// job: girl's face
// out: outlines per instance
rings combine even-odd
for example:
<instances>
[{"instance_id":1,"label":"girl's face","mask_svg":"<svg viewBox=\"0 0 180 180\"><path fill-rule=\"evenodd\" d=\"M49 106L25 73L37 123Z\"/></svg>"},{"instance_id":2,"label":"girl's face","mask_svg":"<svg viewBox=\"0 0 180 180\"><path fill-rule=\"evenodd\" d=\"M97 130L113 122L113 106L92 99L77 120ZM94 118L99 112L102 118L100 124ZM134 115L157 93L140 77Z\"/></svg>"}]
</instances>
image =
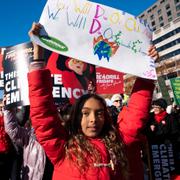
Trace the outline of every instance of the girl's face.
<instances>
[{"instance_id":1,"label":"girl's face","mask_svg":"<svg viewBox=\"0 0 180 180\"><path fill-rule=\"evenodd\" d=\"M80 75L84 74L83 73L84 67L84 62L74 59L71 59L68 63L69 68L75 72L76 73Z\"/></svg>"},{"instance_id":2,"label":"girl's face","mask_svg":"<svg viewBox=\"0 0 180 180\"><path fill-rule=\"evenodd\" d=\"M93 98L89 98L85 103L82 109L82 117L81 124L82 132L88 137L94 138L98 136L101 132L104 125L105 118L104 117L104 108L100 101L97 100Z\"/></svg>"}]
</instances>

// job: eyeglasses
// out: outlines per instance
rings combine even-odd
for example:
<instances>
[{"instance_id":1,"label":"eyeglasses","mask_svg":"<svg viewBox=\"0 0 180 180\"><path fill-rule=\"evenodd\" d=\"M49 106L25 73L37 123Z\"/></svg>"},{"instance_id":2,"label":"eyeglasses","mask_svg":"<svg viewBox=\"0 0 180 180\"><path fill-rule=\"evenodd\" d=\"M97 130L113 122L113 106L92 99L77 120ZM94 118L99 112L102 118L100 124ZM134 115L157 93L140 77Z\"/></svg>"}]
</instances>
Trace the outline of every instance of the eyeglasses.
<instances>
[{"instance_id":1,"label":"eyeglasses","mask_svg":"<svg viewBox=\"0 0 180 180\"><path fill-rule=\"evenodd\" d=\"M113 102L122 102L122 100L116 100Z\"/></svg>"},{"instance_id":2,"label":"eyeglasses","mask_svg":"<svg viewBox=\"0 0 180 180\"><path fill-rule=\"evenodd\" d=\"M156 108L160 109L161 107L156 105L152 105L152 108Z\"/></svg>"}]
</instances>

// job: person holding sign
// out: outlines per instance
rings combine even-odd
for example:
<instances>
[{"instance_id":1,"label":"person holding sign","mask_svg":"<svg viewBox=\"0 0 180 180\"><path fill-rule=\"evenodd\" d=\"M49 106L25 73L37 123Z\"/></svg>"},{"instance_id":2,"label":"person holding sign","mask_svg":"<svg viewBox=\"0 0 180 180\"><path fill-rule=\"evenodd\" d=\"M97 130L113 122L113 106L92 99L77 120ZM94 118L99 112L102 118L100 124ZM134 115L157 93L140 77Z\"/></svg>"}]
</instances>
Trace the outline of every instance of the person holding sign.
<instances>
[{"instance_id":1,"label":"person holding sign","mask_svg":"<svg viewBox=\"0 0 180 180\"><path fill-rule=\"evenodd\" d=\"M4 119L4 107L3 102L4 101L0 100L0 179L5 180L9 180L12 176L13 174L14 176L16 175L12 173L13 168L13 164L16 156L16 152L12 142L10 138L6 132L5 130Z\"/></svg>"},{"instance_id":2,"label":"person holding sign","mask_svg":"<svg viewBox=\"0 0 180 180\"><path fill-rule=\"evenodd\" d=\"M151 162L152 168L152 175L156 178L161 178L163 179L170 176L180 174L180 159L179 155L180 149L179 145L180 137L178 120L171 114L166 113L167 104L166 100L162 98L153 101L152 106L153 113L150 113L150 118L148 122L144 131L148 139L150 155L152 163ZM161 169L155 168L159 166L163 167ZM163 163L166 162L168 163Z\"/></svg>"},{"instance_id":3,"label":"person holding sign","mask_svg":"<svg viewBox=\"0 0 180 180\"><path fill-rule=\"evenodd\" d=\"M33 126L38 140L43 147L47 155L53 164L54 168L53 180L60 180L58 179L69 180L77 179L86 180L105 180L134 179L143 180L143 167L137 160L141 159L139 142L141 138L140 132L143 127L147 123L154 85L153 81L140 78L138 78L134 86L128 106L124 108L119 115L118 120L117 127L114 127L109 114L108 113L105 101L99 96L95 94L88 94L81 96L73 106L70 117L70 125L68 131L63 128L60 121L57 110L52 97L52 85L50 71L45 68L45 64L43 58L43 48L34 43L34 60L30 66L30 73L28 74L29 88L29 92L31 112L30 114ZM29 35L39 35L39 31L41 28L41 24L33 24L32 28L29 32ZM148 55L157 60L158 54L154 47L151 47Z\"/></svg>"},{"instance_id":4,"label":"person holding sign","mask_svg":"<svg viewBox=\"0 0 180 180\"><path fill-rule=\"evenodd\" d=\"M23 112L18 112L18 114L23 119L18 119L15 108L6 108L4 112L4 118L5 130L14 144L16 146L20 149L22 149L23 159L20 171L21 180L33 179L38 180L51 180L52 178L53 166L50 162L48 158L47 158L43 148L36 139L33 128L31 127L29 117L29 108L28 106L24 106L21 110ZM6 98L7 100L6 96L4 99L4 103L6 104ZM24 126L20 126L20 124L23 125L24 123ZM17 174L17 169L16 172Z\"/></svg>"}]
</instances>

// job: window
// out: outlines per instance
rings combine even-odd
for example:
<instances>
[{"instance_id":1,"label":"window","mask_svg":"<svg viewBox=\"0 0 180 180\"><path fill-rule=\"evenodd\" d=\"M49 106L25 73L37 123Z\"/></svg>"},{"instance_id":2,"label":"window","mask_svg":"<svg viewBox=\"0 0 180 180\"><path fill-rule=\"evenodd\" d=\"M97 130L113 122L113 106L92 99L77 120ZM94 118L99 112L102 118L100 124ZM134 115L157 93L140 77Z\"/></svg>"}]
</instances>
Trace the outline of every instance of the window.
<instances>
[{"instance_id":1,"label":"window","mask_svg":"<svg viewBox=\"0 0 180 180\"><path fill-rule=\"evenodd\" d=\"M170 9L170 5L168 4L164 7L166 7L166 10Z\"/></svg>"},{"instance_id":2,"label":"window","mask_svg":"<svg viewBox=\"0 0 180 180\"><path fill-rule=\"evenodd\" d=\"M153 31L156 31L156 27L155 28L154 26Z\"/></svg>"},{"instance_id":3,"label":"window","mask_svg":"<svg viewBox=\"0 0 180 180\"><path fill-rule=\"evenodd\" d=\"M162 11L161 10L160 8L157 12L159 16L160 15Z\"/></svg>"},{"instance_id":4,"label":"window","mask_svg":"<svg viewBox=\"0 0 180 180\"><path fill-rule=\"evenodd\" d=\"M156 44L164 40L165 40L170 37L179 33L180 33L180 27L176 28L175 30L171 31L168 33L158 38L153 41L153 44Z\"/></svg>"},{"instance_id":5,"label":"window","mask_svg":"<svg viewBox=\"0 0 180 180\"><path fill-rule=\"evenodd\" d=\"M180 3L180 0L174 0L174 1L176 5L179 1Z\"/></svg>"},{"instance_id":6,"label":"window","mask_svg":"<svg viewBox=\"0 0 180 180\"><path fill-rule=\"evenodd\" d=\"M158 6L156 5L152 7L152 11L153 10Z\"/></svg>"},{"instance_id":7,"label":"window","mask_svg":"<svg viewBox=\"0 0 180 180\"><path fill-rule=\"evenodd\" d=\"M179 11L180 9L180 4L176 6L176 11Z\"/></svg>"},{"instance_id":8,"label":"window","mask_svg":"<svg viewBox=\"0 0 180 180\"><path fill-rule=\"evenodd\" d=\"M160 57L160 61L163 61L164 60L172 57L180 54L179 50L180 49L176 50L167 54L164 55Z\"/></svg>"},{"instance_id":9,"label":"window","mask_svg":"<svg viewBox=\"0 0 180 180\"><path fill-rule=\"evenodd\" d=\"M165 2L165 0L163 0L160 2L161 4Z\"/></svg>"},{"instance_id":10,"label":"window","mask_svg":"<svg viewBox=\"0 0 180 180\"><path fill-rule=\"evenodd\" d=\"M151 15L150 18L152 21L154 19L154 15Z\"/></svg>"},{"instance_id":11,"label":"window","mask_svg":"<svg viewBox=\"0 0 180 180\"><path fill-rule=\"evenodd\" d=\"M168 11L167 14L167 16L171 16L172 15L171 11Z\"/></svg>"},{"instance_id":12,"label":"window","mask_svg":"<svg viewBox=\"0 0 180 180\"><path fill-rule=\"evenodd\" d=\"M168 17L168 22L171 22L172 21L172 17L170 17L169 19Z\"/></svg>"},{"instance_id":13,"label":"window","mask_svg":"<svg viewBox=\"0 0 180 180\"><path fill-rule=\"evenodd\" d=\"M158 48L157 49L158 52L163 51L178 44L180 43L180 38L178 39L177 39L173 41L171 41L171 42L164 45Z\"/></svg>"},{"instance_id":14,"label":"window","mask_svg":"<svg viewBox=\"0 0 180 180\"><path fill-rule=\"evenodd\" d=\"M177 15L177 17L180 17L180 12L178 12Z\"/></svg>"},{"instance_id":15,"label":"window","mask_svg":"<svg viewBox=\"0 0 180 180\"><path fill-rule=\"evenodd\" d=\"M152 21L151 24L153 27L155 25L155 21Z\"/></svg>"},{"instance_id":16,"label":"window","mask_svg":"<svg viewBox=\"0 0 180 180\"><path fill-rule=\"evenodd\" d=\"M163 21L160 25L160 27L164 26L164 25Z\"/></svg>"},{"instance_id":17,"label":"window","mask_svg":"<svg viewBox=\"0 0 180 180\"><path fill-rule=\"evenodd\" d=\"M151 12L151 9L150 9L146 12L149 13Z\"/></svg>"},{"instance_id":18,"label":"window","mask_svg":"<svg viewBox=\"0 0 180 180\"><path fill-rule=\"evenodd\" d=\"M159 18L159 22L163 21L163 17L161 15Z\"/></svg>"}]
</instances>

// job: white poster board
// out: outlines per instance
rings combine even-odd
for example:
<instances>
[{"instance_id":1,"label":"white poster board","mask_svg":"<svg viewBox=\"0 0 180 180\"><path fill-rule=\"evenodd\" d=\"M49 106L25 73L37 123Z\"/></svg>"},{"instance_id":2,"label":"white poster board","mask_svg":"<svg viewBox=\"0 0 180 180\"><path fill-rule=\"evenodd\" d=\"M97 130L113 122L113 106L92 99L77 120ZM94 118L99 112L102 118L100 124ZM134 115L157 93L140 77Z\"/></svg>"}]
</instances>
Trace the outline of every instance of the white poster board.
<instances>
[{"instance_id":1,"label":"white poster board","mask_svg":"<svg viewBox=\"0 0 180 180\"><path fill-rule=\"evenodd\" d=\"M148 25L144 24L144 22L125 12L103 5L83 0L48 0L41 15L40 22L43 26L40 37L33 36L31 41L34 41L38 44L52 51L89 63L103 67L149 79L157 79L155 68L154 61L150 58L146 54L151 42L152 34Z\"/></svg>"}]
</instances>

